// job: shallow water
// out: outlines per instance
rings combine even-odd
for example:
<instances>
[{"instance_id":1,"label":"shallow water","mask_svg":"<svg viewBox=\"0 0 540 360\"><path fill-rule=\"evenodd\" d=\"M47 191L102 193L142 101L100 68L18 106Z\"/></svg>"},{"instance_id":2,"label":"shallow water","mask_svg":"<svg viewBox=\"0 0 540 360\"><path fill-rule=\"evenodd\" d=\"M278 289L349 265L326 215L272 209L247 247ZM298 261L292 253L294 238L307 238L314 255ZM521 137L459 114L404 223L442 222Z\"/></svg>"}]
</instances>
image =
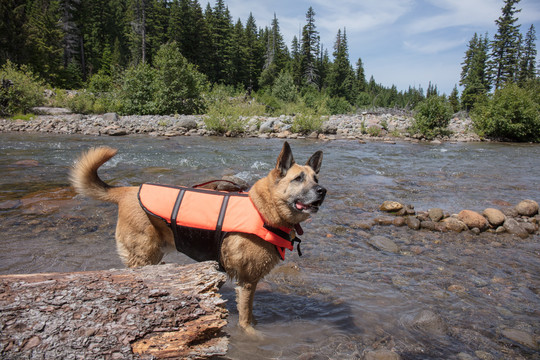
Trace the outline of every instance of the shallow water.
<instances>
[{"instance_id":1,"label":"shallow water","mask_svg":"<svg viewBox=\"0 0 540 360\"><path fill-rule=\"evenodd\" d=\"M256 327L267 337L261 341L248 340L238 330L233 285L228 282L221 291L228 302L230 321L226 331L231 335L228 356L235 359L360 359L368 350L392 349L404 359L460 358L466 355L483 359L530 358L539 359L538 344L540 333L540 235L523 240L508 235L440 233L385 226L362 230L360 224L378 215L377 207L385 200L395 200L414 205L418 211L438 206L451 213L466 209L479 211L528 198L540 200L540 146L478 143L437 145L401 143L397 144L290 140L296 162L305 162L316 149L325 151L320 181L328 190L327 200L313 220L304 225L303 258L293 253L259 285L255 300ZM252 183L271 169L283 143L279 140L179 137L170 139L149 137L95 137L7 133L0 136L0 274L19 273L96 270L122 267L114 248L115 209L113 205L75 196L69 188L66 174L77 155L91 146L107 145L119 148L119 154L100 170L101 177L113 185L134 185L145 182L191 185L232 173ZM379 251L368 245L367 240L376 235L389 237L401 248L398 254ZM180 254L169 254L164 261L184 263L192 261ZM428 309L437 319L426 325L417 319ZM518 339L506 338L508 328L525 335Z\"/></svg>"}]
</instances>

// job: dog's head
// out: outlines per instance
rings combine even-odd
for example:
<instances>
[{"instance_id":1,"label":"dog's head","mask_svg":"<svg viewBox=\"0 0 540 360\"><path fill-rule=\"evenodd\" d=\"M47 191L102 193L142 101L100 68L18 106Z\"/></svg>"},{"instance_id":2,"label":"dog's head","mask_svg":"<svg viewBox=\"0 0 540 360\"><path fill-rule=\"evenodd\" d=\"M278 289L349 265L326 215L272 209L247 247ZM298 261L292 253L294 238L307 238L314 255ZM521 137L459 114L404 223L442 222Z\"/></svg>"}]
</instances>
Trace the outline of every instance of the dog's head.
<instances>
[{"instance_id":1,"label":"dog's head","mask_svg":"<svg viewBox=\"0 0 540 360\"><path fill-rule=\"evenodd\" d=\"M316 213L323 202L327 191L318 182L318 174L321 167L323 155L322 151L315 152L310 158L304 166L295 163L289 143L285 142L277 161L275 169L272 170L269 176L271 180L270 186L273 200L278 206L281 215L287 222L295 224L305 220L312 214Z\"/></svg>"}]
</instances>

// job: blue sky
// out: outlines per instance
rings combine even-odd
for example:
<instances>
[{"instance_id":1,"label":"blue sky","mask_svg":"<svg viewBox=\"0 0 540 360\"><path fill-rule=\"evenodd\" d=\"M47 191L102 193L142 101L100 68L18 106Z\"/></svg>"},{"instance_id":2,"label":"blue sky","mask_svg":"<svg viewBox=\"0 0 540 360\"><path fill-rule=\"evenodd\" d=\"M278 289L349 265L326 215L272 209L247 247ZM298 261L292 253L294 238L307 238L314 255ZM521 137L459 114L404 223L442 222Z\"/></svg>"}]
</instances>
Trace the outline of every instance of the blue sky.
<instances>
[{"instance_id":1,"label":"blue sky","mask_svg":"<svg viewBox=\"0 0 540 360\"><path fill-rule=\"evenodd\" d=\"M423 87L425 91L430 81L438 86L439 91L448 94L459 81L461 69L461 63L469 41L475 33L483 34L487 32L490 38L497 32L495 21L501 14L501 9L504 4L503 0L316 0L276 1L262 0L225 0L234 21L240 18L244 24L250 13L255 17L258 27L270 26L274 13L276 13L282 34L289 49L294 35L298 35L305 23L305 14L311 5L315 11L315 22L324 47L329 49L330 58L338 29L346 28L351 63L355 65L358 58L362 59L367 78L373 75L376 81L386 86L396 85L399 90L406 90L409 85ZM518 15L523 35L533 23L540 38L540 0L522 0L517 7L523 9Z\"/></svg>"}]
</instances>

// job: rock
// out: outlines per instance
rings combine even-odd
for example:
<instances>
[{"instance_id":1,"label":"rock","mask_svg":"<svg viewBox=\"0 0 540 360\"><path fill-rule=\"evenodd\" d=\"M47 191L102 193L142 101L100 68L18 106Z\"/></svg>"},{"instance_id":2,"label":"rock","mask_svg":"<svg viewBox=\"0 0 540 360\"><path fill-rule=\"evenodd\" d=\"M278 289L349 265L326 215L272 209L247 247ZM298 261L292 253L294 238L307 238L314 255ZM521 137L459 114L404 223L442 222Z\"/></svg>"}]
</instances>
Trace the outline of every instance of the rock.
<instances>
[{"instance_id":1,"label":"rock","mask_svg":"<svg viewBox=\"0 0 540 360\"><path fill-rule=\"evenodd\" d=\"M531 217L535 215L539 212L539 205L536 201L532 200L522 200L515 208L519 215Z\"/></svg>"},{"instance_id":2,"label":"rock","mask_svg":"<svg viewBox=\"0 0 540 360\"><path fill-rule=\"evenodd\" d=\"M539 350L538 342L536 340L533 335L525 331L517 329L504 329L501 333L503 336L513 341L530 348L534 350Z\"/></svg>"},{"instance_id":3,"label":"rock","mask_svg":"<svg viewBox=\"0 0 540 360\"><path fill-rule=\"evenodd\" d=\"M261 125L259 128L259 132L264 133L268 133L273 132L274 120L269 120L265 122L261 124Z\"/></svg>"},{"instance_id":4,"label":"rock","mask_svg":"<svg viewBox=\"0 0 540 360\"><path fill-rule=\"evenodd\" d=\"M450 217L443 220L442 223L445 224L446 228L451 231L458 232L458 233L464 231L468 230L468 228L466 224L457 218Z\"/></svg>"},{"instance_id":5,"label":"rock","mask_svg":"<svg viewBox=\"0 0 540 360\"><path fill-rule=\"evenodd\" d=\"M336 122L324 121L321 127L322 132L328 134L336 134L338 129L338 125Z\"/></svg>"},{"instance_id":6,"label":"rock","mask_svg":"<svg viewBox=\"0 0 540 360\"><path fill-rule=\"evenodd\" d=\"M381 211L389 212L393 212L401 210L403 207L404 206L400 203L395 201L384 201L380 208Z\"/></svg>"},{"instance_id":7,"label":"rock","mask_svg":"<svg viewBox=\"0 0 540 360\"><path fill-rule=\"evenodd\" d=\"M502 209L503 214L507 217L518 217L519 215L518 211L513 207L508 207L510 208L506 208Z\"/></svg>"},{"instance_id":8,"label":"rock","mask_svg":"<svg viewBox=\"0 0 540 360\"><path fill-rule=\"evenodd\" d=\"M537 231L537 227L535 224L527 222L523 222L525 223L520 223L520 226L524 229L530 234L532 234Z\"/></svg>"},{"instance_id":9,"label":"rock","mask_svg":"<svg viewBox=\"0 0 540 360\"><path fill-rule=\"evenodd\" d=\"M414 230L416 230L420 229L421 222L416 217L412 217L412 216L407 218L406 223L408 227Z\"/></svg>"},{"instance_id":10,"label":"rock","mask_svg":"<svg viewBox=\"0 0 540 360\"><path fill-rule=\"evenodd\" d=\"M117 114L118 113L111 112L113 113L106 113L103 115L103 119L105 122L112 123L118 122L119 118Z\"/></svg>"},{"instance_id":11,"label":"rock","mask_svg":"<svg viewBox=\"0 0 540 360\"><path fill-rule=\"evenodd\" d=\"M439 315L434 312L430 310L421 310L413 319L411 325L416 328L427 333L443 335L447 332L447 325Z\"/></svg>"},{"instance_id":12,"label":"rock","mask_svg":"<svg viewBox=\"0 0 540 360\"><path fill-rule=\"evenodd\" d=\"M503 224L506 218L504 214L500 210L492 208L488 208L483 211L483 215L486 217L488 221L492 226L497 227Z\"/></svg>"},{"instance_id":13,"label":"rock","mask_svg":"<svg viewBox=\"0 0 540 360\"><path fill-rule=\"evenodd\" d=\"M367 240L367 243L373 247L377 250L381 251L385 251L394 253L398 253L399 251L399 247L391 240L383 236L373 236Z\"/></svg>"},{"instance_id":14,"label":"rock","mask_svg":"<svg viewBox=\"0 0 540 360\"><path fill-rule=\"evenodd\" d=\"M432 231L436 229L435 224L435 222L431 221L421 221L420 226L423 229L431 230Z\"/></svg>"},{"instance_id":15,"label":"rock","mask_svg":"<svg viewBox=\"0 0 540 360\"><path fill-rule=\"evenodd\" d=\"M471 210L462 210L458 215L458 219L465 223L469 228L477 228L481 230L485 230L488 226L488 221L483 216L476 212Z\"/></svg>"},{"instance_id":16,"label":"rock","mask_svg":"<svg viewBox=\"0 0 540 360\"><path fill-rule=\"evenodd\" d=\"M402 217L395 217L393 221L393 225L399 227L406 225L406 220Z\"/></svg>"},{"instance_id":17,"label":"rock","mask_svg":"<svg viewBox=\"0 0 540 360\"><path fill-rule=\"evenodd\" d=\"M504 223L504 225L503 225L507 232L518 236L521 238L527 238L529 233L517 222L517 220L511 218L507 218Z\"/></svg>"},{"instance_id":18,"label":"rock","mask_svg":"<svg viewBox=\"0 0 540 360\"><path fill-rule=\"evenodd\" d=\"M428 210L428 215L432 221L437 222L443 219L444 215L444 213L442 209L438 208L433 208Z\"/></svg>"},{"instance_id":19,"label":"rock","mask_svg":"<svg viewBox=\"0 0 540 360\"><path fill-rule=\"evenodd\" d=\"M196 129L197 127L197 123L195 120L195 119L188 117L182 117L176 121L176 125L180 127L186 128L188 130Z\"/></svg>"},{"instance_id":20,"label":"rock","mask_svg":"<svg viewBox=\"0 0 540 360\"><path fill-rule=\"evenodd\" d=\"M398 354L390 350L382 349L381 350L369 351L366 352L364 356L364 360L400 360L401 358Z\"/></svg>"},{"instance_id":21,"label":"rock","mask_svg":"<svg viewBox=\"0 0 540 360\"><path fill-rule=\"evenodd\" d=\"M108 131L108 135L111 136L123 136L127 135L127 131L124 129L111 129Z\"/></svg>"}]
</instances>

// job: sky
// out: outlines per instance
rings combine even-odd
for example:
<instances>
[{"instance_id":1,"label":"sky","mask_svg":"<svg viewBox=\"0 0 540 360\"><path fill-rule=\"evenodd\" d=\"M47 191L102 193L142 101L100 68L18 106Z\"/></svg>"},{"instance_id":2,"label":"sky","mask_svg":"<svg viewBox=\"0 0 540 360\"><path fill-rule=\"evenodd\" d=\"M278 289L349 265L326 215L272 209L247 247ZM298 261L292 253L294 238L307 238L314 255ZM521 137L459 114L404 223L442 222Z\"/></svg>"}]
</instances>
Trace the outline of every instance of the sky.
<instances>
[{"instance_id":1,"label":"sky","mask_svg":"<svg viewBox=\"0 0 540 360\"><path fill-rule=\"evenodd\" d=\"M388 87L395 85L400 90L407 90L409 86L427 88L429 83L437 85L439 92L449 94L459 82L463 58L469 42L475 32L482 35L487 32L491 40L497 31L495 21L501 14L501 9L504 5L504 0L296 0L249 0L225 0L234 22L240 18L244 25L251 12L259 28L270 26L275 13L279 22L280 30L289 49L294 36L298 36L306 22L305 14L311 5L315 12L315 24L323 45L327 49L332 60L333 46L339 29L346 29L350 62L354 67L358 58L362 59L367 80L373 75L376 82ZM517 14L520 31L525 35L531 25L535 26L537 37L540 37L540 0L522 0L516 7L522 11ZM540 48L538 39L536 48Z\"/></svg>"}]
</instances>

